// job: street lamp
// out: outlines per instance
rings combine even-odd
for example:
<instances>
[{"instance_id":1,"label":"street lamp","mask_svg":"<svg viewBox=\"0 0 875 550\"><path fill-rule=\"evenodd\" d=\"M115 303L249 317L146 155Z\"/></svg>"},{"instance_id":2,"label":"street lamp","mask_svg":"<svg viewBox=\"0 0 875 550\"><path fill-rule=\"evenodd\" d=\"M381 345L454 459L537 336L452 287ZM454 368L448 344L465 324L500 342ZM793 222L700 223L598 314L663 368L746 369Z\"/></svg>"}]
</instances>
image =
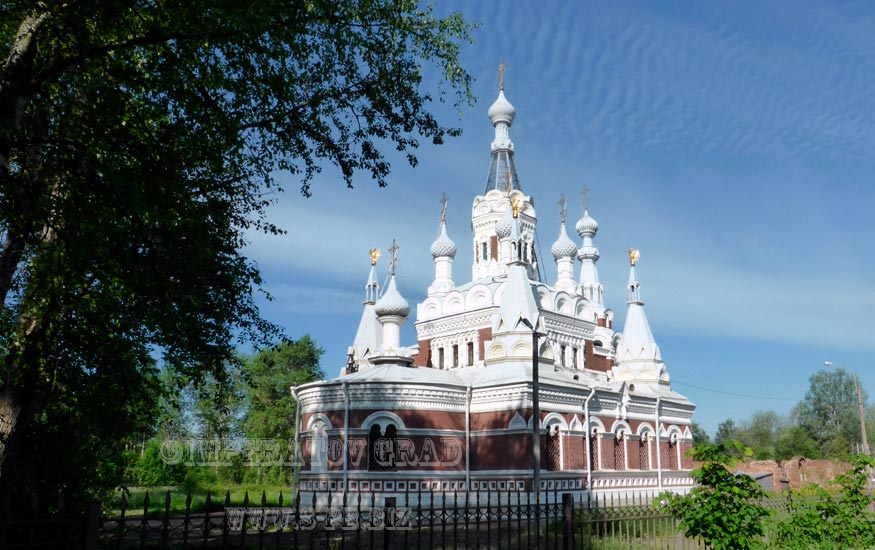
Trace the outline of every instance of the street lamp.
<instances>
[{"instance_id":1,"label":"street lamp","mask_svg":"<svg viewBox=\"0 0 875 550\"><path fill-rule=\"evenodd\" d=\"M870 451L868 443L867 433L865 421L865 416L861 388L858 375L855 371L851 371L853 374L856 395L857 397L859 413L861 429L861 434L862 444L861 448L863 453L868 456L870 455ZM828 368L833 366L833 363L829 361L825 361L824 366Z\"/></svg>"},{"instance_id":2,"label":"street lamp","mask_svg":"<svg viewBox=\"0 0 875 550\"><path fill-rule=\"evenodd\" d=\"M536 502L535 509L538 520L536 523L536 540L540 540L540 457L541 453L540 434L539 387L539 365L538 340L540 336L547 336L543 334L540 334L528 319L522 318L522 323L532 331L532 376L533 388L532 407L533 411L532 424L532 444L533 448L532 455L533 482Z\"/></svg>"}]
</instances>

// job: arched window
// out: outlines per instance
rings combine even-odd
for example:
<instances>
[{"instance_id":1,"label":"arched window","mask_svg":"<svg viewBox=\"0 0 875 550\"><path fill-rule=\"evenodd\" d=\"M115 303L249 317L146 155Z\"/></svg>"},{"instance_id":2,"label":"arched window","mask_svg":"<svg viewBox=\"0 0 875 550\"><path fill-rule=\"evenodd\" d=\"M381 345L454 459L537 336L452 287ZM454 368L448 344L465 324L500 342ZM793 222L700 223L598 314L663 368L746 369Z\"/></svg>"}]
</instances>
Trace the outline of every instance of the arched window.
<instances>
[{"instance_id":1,"label":"arched window","mask_svg":"<svg viewBox=\"0 0 875 550\"><path fill-rule=\"evenodd\" d=\"M640 437L638 449L639 455L639 467L643 470L650 470L650 464L649 439L649 433L643 433Z\"/></svg>"},{"instance_id":2,"label":"arched window","mask_svg":"<svg viewBox=\"0 0 875 550\"><path fill-rule=\"evenodd\" d=\"M467 365L469 366L473 366L474 362L474 343L472 342L467 342Z\"/></svg>"},{"instance_id":3,"label":"arched window","mask_svg":"<svg viewBox=\"0 0 875 550\"><path fill-rule=\"evenodd\" d=\"M371 428L368 437L368 471L396 471L397 429L393 424L388 424L386 428L385 433L381 433L381 429L379 424L374 424Z\"/></svg>"},{"instance_id":4,"label":"arched window","mask_svg":"<svg viewBox=\"0 0 875 550\"><path fill-rule=\"evenodd\" d=\"M626 445L625 438L625 434L623 430L616 432L614 440L614 462L616 470L626 470L626 456L625 449Z\"/></svg>"},{"instance_id":5,"label":"arched window","mask_svg":"<svg viewBox=\"0 0 875 550\"><path fill-rule=\"evenodd\" d=\"M557 425L553 425L548 428L546 439L547 471L561 471L562 442L561 442L560 427Z\"/></svg>"},{"instance_id":6,"label":"arched window","mask_svg":"<svg viewBox=\"0 0 875 550\"><path fill-rule=\"evenodd\" d=\"M590 432L589 436L590 446L589 461L590 469L594 470L598 469L598 462L597 457L599 456L598 451L599 440L598 437L598 428L593 428Z\"/></svg>"},{"instance_id":7,"label":"arched window","mask_svg":"<svg viewBox=\"0 0 875 550\"><path fill-rule=\"evenodd\" d=\"M678 453L677 436L676 434L672 434L669 439L668 444L668 457L669 469L673 470L678 468Z\"/></svg>"}]
</instances>

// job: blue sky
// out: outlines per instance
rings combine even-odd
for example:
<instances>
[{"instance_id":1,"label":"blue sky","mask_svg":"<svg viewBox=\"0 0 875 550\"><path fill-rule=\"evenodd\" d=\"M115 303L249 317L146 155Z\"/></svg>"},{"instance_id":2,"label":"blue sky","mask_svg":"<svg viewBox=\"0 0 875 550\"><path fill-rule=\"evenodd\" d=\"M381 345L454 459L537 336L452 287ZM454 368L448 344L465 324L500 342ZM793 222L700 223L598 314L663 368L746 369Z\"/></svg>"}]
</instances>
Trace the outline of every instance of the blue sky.
<instances>
[{"instance_id":1,"label":"blue sky","mask_svg":"<svg viewBox=\"0 0 875 550\"><path fill-rule=\"evenodd\" d=\"M580 191L585 184L592 188L591 213L599 222L600 275L619 327L624 319L628 247L641 249L639 273L647 313L675 388L698 404L696 418L712 434L720 421L770 409L785 413L803 397L809 378L826 360L857 370L870 394L875 386L875 284L873 280L875 125L875 5L865 2L541 2L440 2L439 11L460 10L470 22L482 23L462 55L463 64L476 79L477 103L458 116L448 106L435 106L445 123L462 127L463 135L441 146L423 145L416 170L397 159L388 189L380 189L362 173L349 191L335 170L327 169L315 180L312 199L299 197L297 181L289 180L270 217L289 232L279 237L252 234L248 254L259 264L275 302L263 303L263 313L294 338L309 332L325 350L323 368L336 377L358 322L368 268L367 249L399 239L399 287L412 304L422 299L434 273L429 247L437 233L441 192L449 195L449 234L460 245L453 271L457 284L470 279L470 210L472 197L483 190L493 131L485 112L497 93L496 65L502 57L508 65L504 90L518 112L511 131L522 187L535 197L542 259L558 233L558 195L568 195L571 225L580 215ZM411 318L403 333L408 343L415 341ZM548 261L547 278L555 281L555 263Z\"/></svg>"}]
</instances>

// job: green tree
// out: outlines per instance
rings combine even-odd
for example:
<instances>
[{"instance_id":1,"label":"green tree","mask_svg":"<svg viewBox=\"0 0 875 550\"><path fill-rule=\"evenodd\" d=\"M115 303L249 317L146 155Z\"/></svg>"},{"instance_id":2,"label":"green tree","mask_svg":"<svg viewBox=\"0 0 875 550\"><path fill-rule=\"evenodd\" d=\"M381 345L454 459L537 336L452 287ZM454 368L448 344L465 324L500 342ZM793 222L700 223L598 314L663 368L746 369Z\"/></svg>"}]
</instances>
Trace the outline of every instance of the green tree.
<instances>
[{"instance_id":1,"label":"green tree","mask_svg":"<svg viewBox=\"0 0 875 550\"><path fill-rule=\"evenodd\" d=\"M0 5L0 43L4 50L0 73L0 410L0 498L11 506L13 493L97 490L115 485L124 469L119 458L128 437L148 429L159 377L152 354L193 381L210 373L217 375L234 354L238 339L267 343L279 332L261 319L252 295L261 281L258 270L241 252L247 230L281 231L265 218L277 190L276 175L290 172L302 180L301 192L309 194L311 178L326 164L336 165L348 186L361 171L383 186L391 166L381 148L395 149L413 165L420 138L436 143L458 132L439 123L430 110L434 99L460 104L470 99L470 77L458 64L460 44L469 40L469 28L457 13L442 19L412 0L268 2L136 1L76 2L11 0ZM436 83L437 96L421 90L426 75ZM61 477L47 476L63 464Z\"/></svg>"},{"instance_id":2,"label":"green tree","mask_svg":"<svg viewBox=\"0 0 875 550\"><path fill-rule=\"evenodd\" d=\"M810 384L804 398L794 409L792 414L797 424L805 429L819 445L822 455L846 459L851 454L853 442L860 442L860 431L854 375L842 368L828 370L823 369L813 374L809 380ZM863 398L865 403L866 397L864 392Z\"/></svg>"},{"instance_id":3,"label":"green tree","mask_svg":"<svg viewBox=\"0 0 875 550\"><path fill-rule=\"evenodd\" d=\"M874 498L867 491L872 468L875 467L875 460L865 455L859 454L852 457L852 467L850 471L837 477L836 480L840 487L838 494L834 495L822 488L818 488L818 496L816 500L792 498L788 502L790 515L777 525L777 543L782 548L827 548L846 549L871 548L875 543L875 517L869 510Z\"/></svg>"},{"instance_id":4,"label":"green tree","mask_svg":"<svg viewBox=\"0 0 875 550\"><path fill-rule=\"evenodd\" d=\"M296 341L287 340L276 346L262 351L244 361L247 382L246 393L246 408L243 424L243 429L247 438L273 441L282 452L283 458L290 459L296 432L295 422L296 404L291 394L291 387L325 378L319 362L324 350L318 347L308 334ZM291 470L281 465L267 464L253 470L258 481L288 482Z\"/></svg>"},{"instance_id":5,"label":"green tree","mask_svg":"<svg viewBox=\"0 0 875 550\"><path fill-rule=\"evenodd\" d=\"M780 435L778 442L775 449L775 460L786 460L795 456L802 456L808 458L820 458L820 447L810 434L805 427L793 425L784 430Z\"/></svg>"},{"instance_id":6,"label":"green tree","mask_svg":"<svg viewBox=\"0 0 875 550\"><path fill-rule=\"evenodd\" d=\"M775 411L759 411L755 413L736 430L735 437L753 450L753 456L758 459L775 459L776 450L785 422Z\"/></svg>"},{"instance_id":7,"label":"green tree","mask_svg":"<svg viewBox=\"0 0 875 550\"><path fill-rule=\"evenodd\" d=\"M692 421L691 425L691 429L693 441L693 445L701 444L705 443L706 444L711 442L710 437L705 429L699 424L695 421Z\"/></svg>"},{"instance_id":8,"label":"green tree","mask_svg":"<svg viewBox=\"0 0 875 550\"><path fill-rule=\"evenodd\" d=\"M713 441L717 444L720 444L730 440L736 439L739 433L734 421L731 419L727 419L719 424Z\"/></svg>"},{"instance_id":9,"label":"green tree","mask_svg":"<svg viewBox=\"0 0 875 550\"><path fill-rule=\"evenodd\" d=\"M716 550L739 550L760 547L764 528L763 520L770 514L761 503L764 493L755 480L744 474L734 474L727 470L740 460L731 455L738 454L751 457L753 451L739 442L729 441L713 445L700 445L692 448L692 459L703 462L702 466L690 473L699 485L683 496L672 493L664 493L654 505L680 519L688 537L701 537L707 546Z\"/></svg>"}]
</instances>

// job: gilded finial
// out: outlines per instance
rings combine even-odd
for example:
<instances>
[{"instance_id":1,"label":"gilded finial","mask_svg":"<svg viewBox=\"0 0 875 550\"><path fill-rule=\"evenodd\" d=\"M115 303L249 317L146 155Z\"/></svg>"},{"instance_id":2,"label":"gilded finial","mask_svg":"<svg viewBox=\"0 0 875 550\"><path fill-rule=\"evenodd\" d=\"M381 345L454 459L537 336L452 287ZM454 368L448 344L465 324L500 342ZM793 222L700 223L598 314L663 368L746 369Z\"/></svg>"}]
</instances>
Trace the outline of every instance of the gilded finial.
<instances>
[{"instance_id":1,"label":"gilded finial","mask_svg":"<svg viewBox=\"0 0 875 550\"><path fill-rule=\"evenodd\" d=\"M512 214L514 218L518 218L519 214L524 208L524 202L518 197L514 197L511 202Z\"/></svg>"},{"instance_id":2,"label":"gilded finial","mask_svg":"<svg viewBox=\"0 0 875 550\"><path fill-rule=\"evenodd\" d=\"M507 66L501 58L498 68L499 82L499 90L503 90L504 84L504 77Z\"/></svg>"},{"instance_id":3,"label":"gilded finial","mask_svg":"<svg viewBox=\"0 0 875 550\"><path fill-rule=\"evenodd\" d=\"M381 255L381 252L379 248L372 248L369 252L371 264L373 266L375 266L377 262Z\"/></svg>"},{"instance_id":4,"label":"gilded finial","mask_svg":"<svg viewBox=\"0 0 875 550\"><path fill-rule=\"evenodd\" d=\"M560 217L561 223L565 224L566 218L567 200L565 195L562 194L557 204L559 205L560 209Z\"/></svg>"},{"instance_id":5,"label":"gilded finial","mask_svg":"<svg viewBox=\"0 0 875 550\"><path fill-rule=\"evenodd\" d=\"M443 193L440 203L441 203L441 222L444 223L446 222L447 207L448 199L446 193Z\"/></svg>"},{"instance_id":6,"label":"gilded finial","mask_svg":"<svg viewBox=\"0 0 875 550\"><path fill-rule=\"evenodd\" d=\"M391 252L390 269L390 275L393 276L395 275L395 269L397 258L397 253L400 247L396 244L396 240L393 238L392 245L389 249L390 254Z\"/></svg>"},{"instance_id":7,"label":"gilded finial","mask_svg":"<svg viewBox=\"0 0 875 550\"><path fill-rule=\"evenodd\" d=\"M639 259L640 259L640 254L639 250L630 248L629 251L629 256L630 266L634 267Z\"/></svg>"}]
</instances>

